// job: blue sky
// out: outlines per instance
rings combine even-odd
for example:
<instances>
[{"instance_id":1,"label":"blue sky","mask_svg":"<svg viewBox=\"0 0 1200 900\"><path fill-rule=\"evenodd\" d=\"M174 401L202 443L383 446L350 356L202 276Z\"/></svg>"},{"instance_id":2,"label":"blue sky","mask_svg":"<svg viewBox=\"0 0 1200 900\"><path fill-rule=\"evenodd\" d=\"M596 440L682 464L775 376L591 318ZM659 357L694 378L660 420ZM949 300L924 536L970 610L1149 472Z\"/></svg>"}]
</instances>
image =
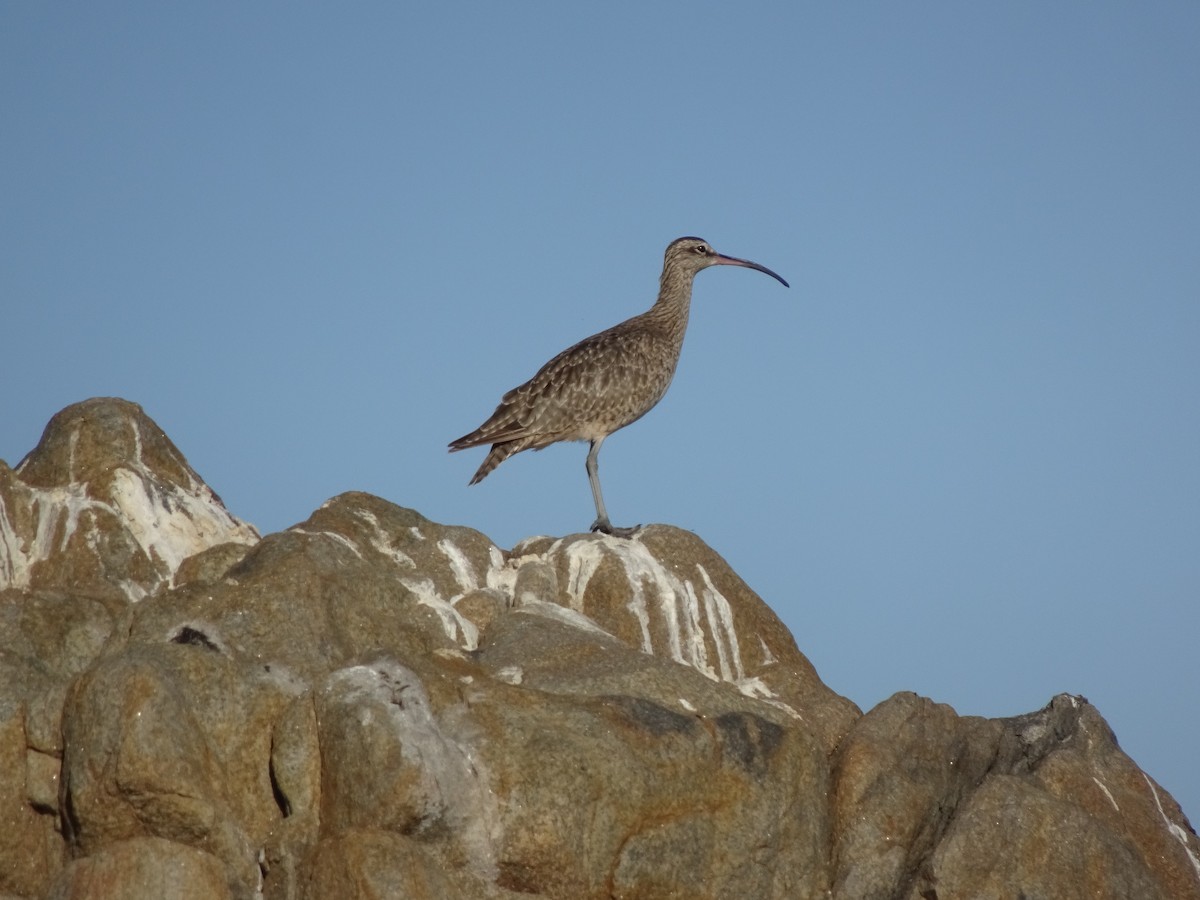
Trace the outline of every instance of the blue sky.
<instances>
[{"instance_id":1,"label":"blue sky","mask_svg":"<svg viewBox=\"0 0 1200 900\"><path fill-rule=\"evenodd\" d=\"M826 682L867 709L897 690L916 690L965 713L1000 717L1037 709L1060 690L1083 694L1102 710L1127 752L1199 816L1200 679L1196 675L1200 610L1200 7L1192 3L1119 4L424 4L255 4L7 4L0 16L2 369L0 457L16 464L57 409L90 396L117 395L142 403L235 513L269 532L289 526L337 492L364 489L444 522L475 526L500 544L585 529L594 517L580 444L515 456L479 486L466 486L484 451L447 455L445 443L479 425L502 395L562 348L651 304L666 243L688 233L777 270L793 287L732 267L701 273L677 381L656 411L606 442L600 465L614 523L667 522L698 532L779 612Z\"/></svg>"}]
</instances>

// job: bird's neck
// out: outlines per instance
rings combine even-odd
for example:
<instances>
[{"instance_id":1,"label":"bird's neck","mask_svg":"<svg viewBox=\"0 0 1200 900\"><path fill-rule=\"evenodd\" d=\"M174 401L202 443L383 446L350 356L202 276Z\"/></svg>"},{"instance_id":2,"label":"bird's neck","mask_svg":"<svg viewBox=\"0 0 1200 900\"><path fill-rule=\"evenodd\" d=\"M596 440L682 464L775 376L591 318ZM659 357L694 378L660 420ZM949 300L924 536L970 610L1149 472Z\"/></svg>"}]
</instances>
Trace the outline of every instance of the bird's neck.
<instances>
[{"instance_id":1,"label":"bird's neck","mask_svg":"<svg viewBox=\"0 0 1200 900\"><path fill-rule=\"evenodd\" d=\"M664 268L660 281L660 289L657 301L646 314L647 318L657 323L667 331L676 342L681 343L687 327L693 283L695 272L683 270L668 264Z\"/></svg>"}]
</instances>

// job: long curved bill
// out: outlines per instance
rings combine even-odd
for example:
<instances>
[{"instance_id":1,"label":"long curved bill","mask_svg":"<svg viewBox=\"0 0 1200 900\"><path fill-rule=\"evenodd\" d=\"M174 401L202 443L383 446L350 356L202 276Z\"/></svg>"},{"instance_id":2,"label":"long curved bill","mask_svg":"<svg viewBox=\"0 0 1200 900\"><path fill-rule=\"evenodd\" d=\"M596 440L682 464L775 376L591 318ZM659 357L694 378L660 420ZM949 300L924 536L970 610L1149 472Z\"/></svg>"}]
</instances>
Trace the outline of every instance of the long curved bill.
<instances>
[{"instance_id":1,"label":"long curved bill","mask_svg":"<svg viewBox=\"0 0 1200 900\"><path fill-rule=\"evenodd\" d=\"M714 254L716 259L716 263L722 265L731 265L745 267L757 270L766 274L774 278L786 287L790 287L787 281L773 271L759 264L743 259L731 257L719 253Z\"/></svg>"}]
</instances>

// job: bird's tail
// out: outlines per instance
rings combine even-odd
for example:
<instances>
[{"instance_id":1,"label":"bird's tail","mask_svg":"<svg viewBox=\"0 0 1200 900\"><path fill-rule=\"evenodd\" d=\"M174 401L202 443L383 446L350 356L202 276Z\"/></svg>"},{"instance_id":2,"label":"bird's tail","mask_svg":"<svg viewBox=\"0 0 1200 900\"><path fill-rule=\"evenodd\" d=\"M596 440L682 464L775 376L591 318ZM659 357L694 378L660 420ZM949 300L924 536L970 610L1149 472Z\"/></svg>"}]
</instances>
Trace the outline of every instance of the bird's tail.
<instances>
[{"instance_id":1,"label":"bird's tail","mask_svg":"<svg viewBox=\"0 0 1200 900\"><path fill-rule=\"evenodd\" d=\"M518 442L494 443L485 459L469 482L469 486L479 483L505 460L520 450L523 449Z\"/></svg>"},{"instance_id":2,"label":"bird's tail","mask_svg":"<svg viewBox=\"0 0 1200 900\"><path fill-rule=\"evenodd\" d=\"M453 441L448 444L449 453L477 446L486 441L480 440L482 429L478 429Z\"/></svg>"}]
</instances>

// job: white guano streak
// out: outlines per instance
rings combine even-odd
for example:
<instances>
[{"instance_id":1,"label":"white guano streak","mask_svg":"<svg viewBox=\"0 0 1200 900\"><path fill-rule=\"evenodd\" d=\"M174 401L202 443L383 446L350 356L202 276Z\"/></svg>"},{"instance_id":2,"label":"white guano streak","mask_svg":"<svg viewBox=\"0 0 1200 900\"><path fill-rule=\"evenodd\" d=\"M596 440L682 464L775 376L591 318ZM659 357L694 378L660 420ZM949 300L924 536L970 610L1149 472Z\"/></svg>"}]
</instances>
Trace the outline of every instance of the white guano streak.
<instances>
[{"instance_id":1,"label":"white guano streak","mask_svg":"<svg viewBox=\"0 0 1200 900\"><path fill-rule=\"evenodd\" d=\"M33 566L65 550L78 528L82 513L101 511L115 517L119 514L112 505L86 496L84 484L77 484L45 489L20 486L28 495L30 508L37 518L31 541L26 542L18 532L9 515L4 499L0 494L0 587L24 588L30 585ZM94 517L85 534L87 546L98 553Z\"/></svg>"},{"instance_id":2,"label":"white guano streak","mask_svg":"<svg viewBox=\"0 0 1200 900\"><path fill-rule=\"evenodd\" d=\"M1171 821L1167 816L1163 807L1158 793L1153 783L1143 771L1143 777L1150 789L1160 815L1167 826L1169 832L1183 847L1199 881L1200 881L1200 860L1189 845L1187 832L1182 827Z\"/></svg>"},{"instance_id":3,"label":"white guano streak","mask_svg":"<svg viewBox=\"0 0 1200 900\"><path fill-rule=\"evenodd\" d=\"M392 546L374 514L367 510L358 509L354 511L354 515L369 526L368 539L372 548L401 568L410 569L415 568L415 564L411 557L396 547Z\"/></svg>"},{"instance_id":4,"label":"white guano streak","mask_svg":"<svg viewBox=\"0 0 1200 900\"><path fill-rule=\"evenodd\" d=\"M703 593L706 613L721 667L721 680L732 681L741 681L746 677L741 657L738 638L734 624L732 610L728 601L715 586L703 566L697 563L696 568L700 573L705 584Z\"/></svg>"},{"instance_id":5,"label":"white guano streak","mask_svg":"<svg viewBox=\"0 0 1200 900\"><path fill-rule=\"evenodd\" d=\"M696 566L704 583L699 589L689 580L681 580L670 572L640 542L614 539L574 542L565 549L568 565L567 588L573 610L583 610L586 588L606 556L613 556L621 563L629 584L627 608L639 624L642 652L655 653L650 616L651 595L663 621L668 653L673 660L693 667L713 680L737 682L746 677L731 607L702 566ZM717 656L717 669L710 662L706 634L710 637Z\"/></svg>"},{"instance_id":6,"label":"white guano streak","mask_svg":"<svg viewBox=\"0 0 1200 900\"><path fill-rule=\"evenodd\" d=\"M160 560L166 567L170 578L185 558L226 540L250 543L230 514L214 502L209 489L202 487L194 494L179 489L173 485L165 487L157 483L149 474L122 468L114 471L110 489L112 502L136 541L152 560Z\"/></svg>"},{"instance_id":7,"label":"white guano streak","mask_svg":"<svg viewBox=\"0 0 1200 900\"><path fill-rule=\"evenodd\" d=\"M437 547L448 560L451 570L462 592L466 593L477 588L479 583L475 572L465 553L456 544L444 538L437 541Z\"/></svg>"},{"instance_id":8,"label":"white guano streak","mask_svg":"<svg viewBox=\"0 0 1200 900\"><path fill-rule=\"evenodd\" d=\"M400 583L411 592L418 602L434 611L441 621L447 637L461 645L465 650L475 650L478 645L478 628L471 621L460 614L451 603L442 598L431 580L427 578L403 578Z\"/></svg>"},{"instance_id":9,"label":"white guano streak","mask_svg":"<svg viewBox=\"0 0 1200 900\"><path fill-rule=\"evenodd\" d=\"M1120 812L1120 808L1108 787L1097 777L1093 776L1093 780L1101 790L1117 812Z\"/></svg>"},{"instance_id":10,"label":"white guano streak","mask_svg":"<svg viewBox=\"0 0 1200 900\"><path fill-rule=\"evenodd\" d=\"M364 560L361 550L351 539L340 533L328 530L316 531L307 530L298 526L294 526L287 530L292 533L310 537L327 539L348 549L360 560Z\"/></svg>"}]
</instances>

